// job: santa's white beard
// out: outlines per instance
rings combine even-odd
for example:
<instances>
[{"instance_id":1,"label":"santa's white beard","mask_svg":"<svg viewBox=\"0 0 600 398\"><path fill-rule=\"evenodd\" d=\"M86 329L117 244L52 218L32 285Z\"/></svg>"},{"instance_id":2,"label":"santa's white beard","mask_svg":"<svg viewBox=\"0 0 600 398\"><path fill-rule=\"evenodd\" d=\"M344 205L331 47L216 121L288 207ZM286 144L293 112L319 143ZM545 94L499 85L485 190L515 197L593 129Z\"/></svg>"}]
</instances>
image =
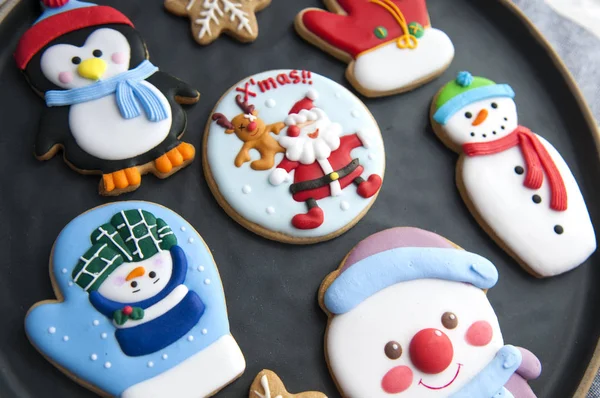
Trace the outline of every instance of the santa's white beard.
<instances>
[{"instance_id":1,"label":"santa's white beard","mask_svg":"<svg viewBox=\"0 0 600 398\"><path fill-rule=\"evenodd\" d=\"M331 152L338 149L340 145L340 136L342 132L342 126L338 123L333 123L328 120L323 119L301 129L300 135L296 137L285 136L280 138L279 142L286 150L286 157L292 161L298 161L303 164L311 164L318 160L326 160L331 154ZM318 129L320 134L315 138L311 138L306 135L316 131Z\"/></svg>"}]
</instances>

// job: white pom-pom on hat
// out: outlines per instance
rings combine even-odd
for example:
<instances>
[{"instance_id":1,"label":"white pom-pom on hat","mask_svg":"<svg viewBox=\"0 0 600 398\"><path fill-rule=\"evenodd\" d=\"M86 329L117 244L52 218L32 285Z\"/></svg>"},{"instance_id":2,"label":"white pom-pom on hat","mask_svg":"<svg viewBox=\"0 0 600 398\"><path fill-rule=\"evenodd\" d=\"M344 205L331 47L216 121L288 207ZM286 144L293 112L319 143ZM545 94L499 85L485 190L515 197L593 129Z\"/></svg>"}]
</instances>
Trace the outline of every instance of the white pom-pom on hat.
<instances>
[{"instance_id":1,"label":"white pom-pom on hat","mask_svg":"<svg viewBox=\"0 0 600 398\"><path fill-rule=\"evenodd\" d=\"M316 90L311 88L311 89L308 90L306 94L306 97L314 101L318 99L319 95L317 91Z\"/></svg>"}]
</instances>

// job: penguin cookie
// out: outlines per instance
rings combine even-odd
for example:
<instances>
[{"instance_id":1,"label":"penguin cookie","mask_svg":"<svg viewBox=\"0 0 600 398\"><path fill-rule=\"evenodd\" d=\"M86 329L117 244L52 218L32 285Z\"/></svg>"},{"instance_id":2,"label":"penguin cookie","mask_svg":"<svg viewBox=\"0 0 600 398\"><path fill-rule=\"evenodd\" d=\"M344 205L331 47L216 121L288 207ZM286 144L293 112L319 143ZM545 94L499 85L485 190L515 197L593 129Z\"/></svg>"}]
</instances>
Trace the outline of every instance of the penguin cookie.
<instances>
[{"instance_id":1,"label":"penguin cookie","mask_svg":"<svg viewBox=\"0 0 600 398\"><path fill-rule=\"evenodd\" d=\"M196 149L190 144L179 140L186 128L186 115L180 104L193 104L200 98L198 91L181 81L161 71L149 61L144 41L129 19L114 8L71 0L43 0L45 11L38 21L22 36L15 54L17 66L23 71L35 91L42 95L48 108L42 118L35 145L35 156L41 160L48 160L62 150L65 161L73 168L83 174L102 174L99 190L102 195L117 195L137 189L141 183L141 174L152 173L160 178L166 178L193 161Z\"/></svg>"},{"instance_id":2,"label":"penguin cookie","mask_svg":"<svg viewBox=\"0 0 600 398\"><path fill-rule=\"evenodd\" d=\"M455 80L445 85L434 98L431 108L433 130L443 142L460 156L456 167L456 179L459 190L469 209L488 234L530 273L537 277L549 277L566 272L582 264L596 249L595 233L584 199L576 181L567 164L558 151L546 140L518 122L517 108L514 101L515 93L509 85L496 83L483 77L475 77L467 72L460 72Z\"/></svg>"},{"instance_id":3,"label":"penguin cookie","mask_svg":"<svg viewBox=\"0 0 600 398\"><path fill-rule=\"evenodd\" d=\"M541 364L535 355L526 349L505 345L496 314L486 296L486 289L492 288L498 280L498 273L493 264L483 257L463 250L439 235L415 228L394 228L374 234L361 242L347 256L340 267L325 279L319 291L320 304L329 316L325 346L329 368L344 397L386 398L392 396L410 398L536 398L527 381L537 378L541 372Z\"/></svg>"},{"instance_id":4,"label":"penguin cookie","mask_svg":"<svg viewBox=\"0 0 600 398\"><path fill-rule=\"evenodd\" d=\"M223 289L217 268L209 249L193 227L178 215L163 207L147 202L119 202L92 209L73 220L64 228L55 242L50 263L50 273L53 287L59 301L44 301L33 306L26 316L25 329L31 343L54 365L77 382L102 396L129 398L198 398L211 396L241 375L245 368L245 359L230 331Z\"/></svg>"}]
</instances>

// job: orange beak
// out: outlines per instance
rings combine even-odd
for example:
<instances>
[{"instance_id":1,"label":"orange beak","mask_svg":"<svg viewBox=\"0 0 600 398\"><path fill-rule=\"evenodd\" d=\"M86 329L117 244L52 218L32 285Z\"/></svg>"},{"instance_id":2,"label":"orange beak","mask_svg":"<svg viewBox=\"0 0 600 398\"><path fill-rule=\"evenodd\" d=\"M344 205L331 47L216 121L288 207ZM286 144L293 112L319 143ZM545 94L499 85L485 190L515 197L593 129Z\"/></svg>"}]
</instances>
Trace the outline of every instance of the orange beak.
<instances>
[{"instance_id":1,"label":"orange beak","mask_svg":"<svg viewBox=\"0 0 600 398\"><path fill-rule=\"evenodd\" d=\"M145 270L144 268L140 266L141 267L137 267L134 269L127 275L126 280L127 281L129 281L134 278L143 276L145 274Z\"/></svg>"},{"instance_id":2,"label":"orange beak","mask_svg":"<svg viewBox=\"0 0 600 398\"><path fill-rule=\"evenodd\" d=\"M488 111L485 109L481 109L478 114L474 121L472 122L472 126L477 126L481 124L487 119L488 115Z\"/></svg>"}]
</instances>

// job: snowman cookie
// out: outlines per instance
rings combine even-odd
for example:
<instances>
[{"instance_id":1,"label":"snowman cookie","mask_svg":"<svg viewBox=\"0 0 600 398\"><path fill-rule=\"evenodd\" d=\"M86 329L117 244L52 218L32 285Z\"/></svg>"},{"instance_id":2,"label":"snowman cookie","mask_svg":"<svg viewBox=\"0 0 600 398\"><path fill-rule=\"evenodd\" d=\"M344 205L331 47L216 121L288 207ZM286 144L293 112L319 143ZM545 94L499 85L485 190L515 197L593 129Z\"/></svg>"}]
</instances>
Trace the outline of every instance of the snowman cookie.
<instances>
[{"instance_id":1,"label":"snowman cookie","mask_svg":"<svg viewBox=\"0 0 600 398\"><path fill-rule=\"evenodd\" d=\"M464 251L437 234L414 228L394 228L372 235L358 244L343 261L339 269L325 279L319 291L320 305L329 316L325 346L330 370L343 396L354 397L385 398L400 393L403 398L495 398L499 397L526 398L536 397L526 381L538 377L541 372L540 362L531 352L504 343L498 320L486 296L486 291L496 284L498 276L495 266L483 257Z\"/></svg>"},{"instance_id":2,"label":"snowman cookie","mask_svg":"<svg viewBox=\"0 0 600 398\"><path fill-rule=\"evenodd\" d=\"M585 203L576 181L564 159L550 143L526 127L519 124L513 89L509 85L496 83L483 77L473 77L469 72L460 72L457 78L444 86L435 97L431 106L432 129L446 145L460 155L456 170L456 178L459 191L471 212L489 235L535 277L549 277L566 272L583 263L596 249L595 232Z\"/></svg>"},{"instance_id":3,"label":"snowman cookie","mask_svg":"<svg viewBox=\"0 0 600 398\"><path fill-rule=\"evenodd\" d=\"M324 0L329 12L315 8L308 8L299 13L295 21L296 30L304 39L339 59L349 64L345 76L361 94L370 97L376 97L396 94L411 90L432 80L444 72L450 64L454 56L454 47L448 36L443 32L431 26L425 0Z\"/></svg>"},{"instance_id":4,"label":"snowman cookie","mask_svg":"<svg viewBox=\"0 0 600 398\"><path fill-rule=\"evenodd\" d=\"M207 125L203 145L203 162L206 179L218 202L232 218L250 230L267 238L289 243L305 244L318 242L336 237L355 225L365 214L373 203L381 187L385 164L383 143L379 127L368 109L356 96L340 85L322 76L304 70L274 70L251 76L234 85L218 102Z\"/></svg>"},{"instance_id":5,"label":"snowman cookie","mask_svg":"<svg viewBox=\"0 0 600 398\"><path fill-rule=\"evenodd\" d=\"M30 84L45 100L47 108L41 121L35 145L35 156L41 160L48 160L62 150L64 158L68 165L83 174L102 174L99 190L102 195L117 195L139 188L142 174L151 173L160 178L166 178L193 161L196 149L190 144L178 140L186 129L186 115L180 104L194 104L199 98L198 91L181 81L161 71L149 61L144 41L129 19L114 8L73 0L43 0L45 11L32 27L24 33L17 47L15 56L18 67L24 72Z\"/></svg>"},{"instance_id":6,"label":"snowman cookie","mask_svg":"<svg viewBox=\"0 0 600 398\"><path fill-rule=\"evenodd\" d=\"M177 214L161 206L146 202L119 202L91 209L70 222L60 234L54 245L50 266L51 279L58 301L51 300L38 303L29 310L25 322L25 330L32 344L53 364L77 382L99 394L127 398L168 397L206 397L212 395L241 375L245 368L245 360L236 342L230 333L224 295L218 272L210 251L193 227Z\"/></svg>"},{"instance_id":7,"label":"snowman cookie","mask_svg":"<svg viewBox=\"0 0 600 398\"><path fill-rule=\"evenodd\" d=\"M294 394L288 392L280 378L273 372L269 370L262 370L256 377L250 388L249 398L327 398L323 393L311 391L312 392L305 392Z\"/></svg>"}]
</instances>

